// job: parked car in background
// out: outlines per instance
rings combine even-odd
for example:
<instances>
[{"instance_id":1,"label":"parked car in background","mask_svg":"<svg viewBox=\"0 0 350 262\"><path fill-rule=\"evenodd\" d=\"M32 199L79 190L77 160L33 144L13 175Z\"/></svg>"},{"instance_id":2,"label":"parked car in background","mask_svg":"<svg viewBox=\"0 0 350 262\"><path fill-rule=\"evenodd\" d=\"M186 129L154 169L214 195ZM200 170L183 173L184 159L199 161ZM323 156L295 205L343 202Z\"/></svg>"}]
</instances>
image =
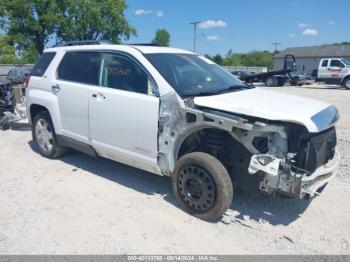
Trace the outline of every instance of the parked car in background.
<instances>
[{"instance_id":1,"label":"parked car in background","mask_svg":"<svg viewBox=\"0 0 350 262\"><path fill-rule=\"evenodd\" d=\"M17 68L10 69L8 73L7 79L13 83L14 84L23 84L25 80L25 79L29 77L32 69L31 67L15 67Z\"/></svg>"},{"instance_id":2,"label":"parked car in background","mask_svg":"<svg viewBox=\"0 0 350 262\"><path fill-rule=\"evenodd\" d=\"M230 73L234 75L242 81L245 81L246 77L250 75L250 73L246 71L238 70L232 72Z\"/></svg>"},{"instance_id":3,"label":"parked car in background","mask_svg":"<svg viewBox=\"0 0 350 262\"><path fill-rule=\"evenodd\" d=\"M294 86L299 85L303 85L305 81L307 78L305 74L306 73L300 72L291 72L287 75L289 76L289 81L290 85Z\"/></svg>"},{"instance_id":4,"label":"parked car in background","mask_svg":"<svg viewBox=\"0 0 350 262\"><path fill-rule=\"evenodd\" d=\"M350 89L350 62L343 58L324 58L326 59L321 59L317 73L317 76L316 81L319 82L323 82L327 84L331 84L340 85L346 88L346 89Z\"/></svg>"}]
</instances>

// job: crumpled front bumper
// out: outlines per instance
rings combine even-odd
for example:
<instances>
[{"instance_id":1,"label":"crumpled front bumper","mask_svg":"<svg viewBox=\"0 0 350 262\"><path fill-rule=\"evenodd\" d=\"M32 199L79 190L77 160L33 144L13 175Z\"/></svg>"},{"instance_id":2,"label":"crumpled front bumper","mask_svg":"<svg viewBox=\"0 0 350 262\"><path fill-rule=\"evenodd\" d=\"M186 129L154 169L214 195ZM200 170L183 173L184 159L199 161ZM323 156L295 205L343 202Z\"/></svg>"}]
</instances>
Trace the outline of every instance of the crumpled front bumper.
<instances>
[{"instance_id":1,"label":"crumpled front bumper","mask_svg":"<svg viewBox=\"0 0 350 262\"><path fill-rule=\"evenodd\" d=\"M301 178L301 181L302 185L300 195L302 196L306 194L312 197L313 196L318 193L320 193L321 192L317 192L324 187L332 178L334 178L337 172L340 159L340 154L336 151L333 158L325 164L316 169L315 172L310 175L309 176L305 175Z\"/></svg>"},{"instance_id":2,"label":"crumpled front bumper","mask_svg":"<svg viewBox=\"0 0 350 262\"><path fill-rule=\"evenodd\" d=\"M340 154L336 151L332 159L325 164L316 169L311 175L305 172L294 172L290 169L283 167L285 161L270 155L253 155L248 170L251 175L257 174L261 174L260 190L268 194L275 193L273 192L279 193L293 197L297 197L302 198L306 196L311 197L321 192L327 183L336 175L340 158Z\"/></svg>"}]
</instances>

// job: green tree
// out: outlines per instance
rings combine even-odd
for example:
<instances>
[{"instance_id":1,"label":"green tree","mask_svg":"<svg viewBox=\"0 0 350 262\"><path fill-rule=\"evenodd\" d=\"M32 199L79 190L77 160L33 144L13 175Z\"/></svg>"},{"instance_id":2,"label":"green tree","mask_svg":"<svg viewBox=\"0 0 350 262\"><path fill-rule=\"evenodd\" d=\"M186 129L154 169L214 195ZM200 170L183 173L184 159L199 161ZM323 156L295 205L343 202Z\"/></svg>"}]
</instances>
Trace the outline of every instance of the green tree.
<instances>
[{"instance_id":1,"label":"green tree","mask_svg":"<svg viewBox=\"0 0 350 262\"><path fill-rule=\"evenodd\" d=\"M231 66L258 66L272 68L273 53L268 51L254 51L247 53L233 53L231 49L223 59L222 65Z\"/></svg>"},{"instance_id":2,"label":"green tree","mask_svg":"<svg viewBox=\"0 0 350 262\"><path fill-rule=\"evenodd\" d=\"M212 59L216 64L221 65L223 64L223 59L221 55L219 54L218 54L214 56L213 55Z\"/></svg>"},{"instance_id":3,"label":"green tree","mask_svg":"<svg viewBox=\"0 0 350 262\"><path fill-rule=\"evenodd\" d=\"M22 50L34 47L40 55L48 42L53 43L70 40L105 39L111 40L115 43L119 43L122 38L127 39L132 35L136 35L136 30L130 25L123 13L127 6L124 0L102 0L98 1L90 0L2 0L0 11L0 26L17 46L19 50Z\"/></svg>"},{"instance_id":4,"label":"green tree","mask_svg":"<svg viewBox=\"0 0 350 262\"><path fill-rule=\"evenodd\" d=\"M152 43L158 46L164 46L168 47L170 44L170 36L169 32L165 29L164 28L162 29L158 29L156 32L155 37L152 41Z\"/></svg>"},{"instance_id":5,"label":"green tree","mask_svg":"<svg viewBox=\"0 0 350 262\"><path fill-rule=\"evenodd\" d=\"M4 35L0 35L0 64L12 64L16 62L16 57L15 52L16 50L14 46L9 44L8 38Z\"/></svg>"},{"instance_id":6,"label":"green tree","mask_svg":"<svg viewBox=\"0 0 350 262\"><path fill-rule=\"evenodd\" d=\"M94 0L59 0L57 1L60 13L58 27L56 33L59 40L67 41L72 40L94 40L105 39L113 41L115 43L120 43L122 39L129 39L131 35L136 35L136 29L129 24L123 13L127 6L124 0L102 0L98 1Z\"/></svg>"}]
</instances>

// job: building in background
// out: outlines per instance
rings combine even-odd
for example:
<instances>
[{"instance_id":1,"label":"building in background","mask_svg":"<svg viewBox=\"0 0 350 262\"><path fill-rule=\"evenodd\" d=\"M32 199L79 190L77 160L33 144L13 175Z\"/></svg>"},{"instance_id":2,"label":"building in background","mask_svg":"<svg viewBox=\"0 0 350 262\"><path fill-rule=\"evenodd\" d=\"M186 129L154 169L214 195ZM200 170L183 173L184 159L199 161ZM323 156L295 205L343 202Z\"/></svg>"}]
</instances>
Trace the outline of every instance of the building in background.
<instances>
[{"instance_id":1,"label":"building in background","mask_svg":"<svg viewBox=\"0 0 350 262\"><path fill-rule=\"evenodd\" d=\"M277 54L273 57L273 69L275 70L283 68L284 58L285 54L292 54L296 57L297 70L305 72L309 76L313 70L318 68L319 62L322 58L344 58L350 61L350 45L323 45L321 46L295 47L288 48L281 52Z\"/></svg>"}]
</instances>

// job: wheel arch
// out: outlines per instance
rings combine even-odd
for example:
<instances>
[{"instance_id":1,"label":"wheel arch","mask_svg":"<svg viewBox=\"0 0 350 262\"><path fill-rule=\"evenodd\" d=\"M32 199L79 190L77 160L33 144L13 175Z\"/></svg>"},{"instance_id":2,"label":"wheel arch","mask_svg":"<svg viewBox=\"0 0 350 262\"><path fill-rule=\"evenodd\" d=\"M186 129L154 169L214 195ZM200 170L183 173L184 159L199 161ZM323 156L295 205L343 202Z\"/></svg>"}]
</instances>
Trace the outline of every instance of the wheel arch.
<instances>
[{"instance_id":1,"label":"wheel arch","mask_svg":"<svg viewBox=\"0 0 350 262\"><path fill-rule=\"evenodd\" d=\"M345 80L349 78L350 78L350 74L348 74L344 76L341 81L341 85L344 85L345 84Z\"/></svg>"},{"instance_id":2,"label":"wheel arch","mask_svg":"<svg viewBox=\"0 0 350 262\"><path fill-rule=\"evenodd\" d=\"M41 111L47 111L50 116L55 129L55 133L60 133L61 127L61 120L59 112L59 106L57 96L49 92L42 90L36 89L32 89L28 94L27 103L28 119L31 124L34 119L35 114Z\"/></svg>"},{"instance_id":3,"label":"wheel arch","mask_svg":"<svg viewBox=\"0 0 350 262\"><path fill-rule=\"evenodd\" d=\"M208 154L216 158L228 169L229 169L232 162L239 161L243 158L245 162L248 158L250 160L251 153L248 150L243 144L243 143L234 137L231 132L220 128L216 126L207 125L205 126L201 126L192 129L184 136L178 141L173 154L174 164L183 156L190 153L197 152L203 152Z\"/></svg>"},{"instance_id":4,"label":"wheel arch","mask_svg":"<svg viewBox=\"0 0 350 262\"><path fill-rule=\"evenodd\" d=\"M48 112L50 114L49 110L45 107L41 105L37 104L31 104L30 107L30 117L31 121L33 121L36 115L40 112Z\"/></svg>"}]
</instances>

